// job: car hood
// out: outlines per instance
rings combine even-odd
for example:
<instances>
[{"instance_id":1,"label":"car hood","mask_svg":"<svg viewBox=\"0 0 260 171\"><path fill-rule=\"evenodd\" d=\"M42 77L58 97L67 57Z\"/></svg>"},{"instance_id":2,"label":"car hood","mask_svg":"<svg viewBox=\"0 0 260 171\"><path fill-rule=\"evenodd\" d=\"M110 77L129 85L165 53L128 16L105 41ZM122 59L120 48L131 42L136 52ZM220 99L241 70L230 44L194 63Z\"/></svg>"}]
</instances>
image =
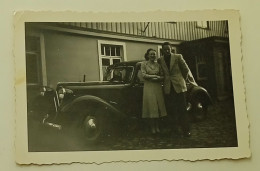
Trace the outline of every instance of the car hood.
<instances>
[{"instance_id":1,"label":"car hood","mask_svg":"<svg viewBox=\"0 0 260 171\"><path fill-rule=\"evenodd\" d=\"M65 88L68 87L76 87L81 86L86 87L84 86L90 87L95 86L99 87L100 86L107 86L118 85L122 85L127 84L123 82L119 82L113 81L115 82L109 81L90 81L88 82L59 82L57 85L57 87L61 87L60 86Z\"/></svg>"}]
</instances>

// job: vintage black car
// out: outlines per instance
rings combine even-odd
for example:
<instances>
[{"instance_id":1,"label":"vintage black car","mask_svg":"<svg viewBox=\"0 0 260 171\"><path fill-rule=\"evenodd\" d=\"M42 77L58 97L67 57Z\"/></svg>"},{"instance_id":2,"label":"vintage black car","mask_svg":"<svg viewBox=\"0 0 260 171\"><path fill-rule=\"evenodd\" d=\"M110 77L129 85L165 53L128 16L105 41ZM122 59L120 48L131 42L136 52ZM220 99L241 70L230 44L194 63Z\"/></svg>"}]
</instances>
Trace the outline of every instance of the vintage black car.
<instances>
[{"instance_id":1,"label":"vintage black car","mask_svg":"<svg viewBox=\"0 0 260 171\"><path fill-rule=\"evenodd\" d=\"M140 69L141 61L130 61L115 64L107 68L107 71L104 77L104 81L94 82L66 82L58 83L56 90L46 87L42 87L39 97L34 100L33 105L27 107L30 115L37 116L43 125L57 130L76 135L82 136L82 139L88 142L94 142L96 141L105 135L112 135L112 131L119 130L129 131L126 129L134 127L133 125L142 123L141 115L142 109L143 81L142 75ZM209 94L204 88L190 84L188 84L187 99L187 109L191 117L195 120L200 120L205 118L207 113L207 108L211 101Z\"/></svg>"}]
</instances>

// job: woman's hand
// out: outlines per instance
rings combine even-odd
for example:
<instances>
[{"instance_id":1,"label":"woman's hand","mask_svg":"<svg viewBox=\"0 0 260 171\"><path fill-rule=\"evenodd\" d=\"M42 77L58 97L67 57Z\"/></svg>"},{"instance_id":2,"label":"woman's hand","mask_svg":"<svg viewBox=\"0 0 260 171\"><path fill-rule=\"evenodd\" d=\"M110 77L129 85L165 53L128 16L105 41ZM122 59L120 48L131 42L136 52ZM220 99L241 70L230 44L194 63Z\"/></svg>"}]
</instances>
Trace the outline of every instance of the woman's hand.
<instances>
[{"instance_id":1,"label":"woman's hand","mask_svg":"<svg viewBox=\"0 0 260 171\"><path fill-rule=\"evenodd\" d=\"M162 81L163 79L163 77L158 75L154 75L151 79L153 81Z\"/></svg>"},{"instance_id":2,"label":"woman's hand","mask_svg":"<svg viewBox=\"0 0 260 171\"><path fill-rule=\"evenodd\" d=\"M159 77L156 75L150 75L148 76L152 79Z\"/></svg>"}]
</instances>

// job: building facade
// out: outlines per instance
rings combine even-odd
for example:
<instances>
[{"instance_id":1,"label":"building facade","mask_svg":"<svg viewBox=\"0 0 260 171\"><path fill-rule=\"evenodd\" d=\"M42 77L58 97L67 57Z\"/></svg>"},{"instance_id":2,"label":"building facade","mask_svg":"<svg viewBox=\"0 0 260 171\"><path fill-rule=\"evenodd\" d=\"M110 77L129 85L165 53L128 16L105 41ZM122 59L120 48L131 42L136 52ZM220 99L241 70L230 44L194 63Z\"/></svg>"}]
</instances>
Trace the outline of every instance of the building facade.
<instances>
[{"instance_id":1,"label":"building facade","mask_svg":"<svg viewBox=\"0 0 260 171\"><path fill-rule=\"evenodd\" d=\"M219 77L216 73L223 72L227 72L217 66L225 64L219 62L209 54L206 53L203 45L213 38L217 39L221 39L226 51L222 53L222 58L229 58L227 61L230 61L228 36L228 21L191 21L189 22L147 22L89 23L91 22L83 23L26 23L25 27L26 56L27 87L28 93L33 92L40 86L48 86L54 88L58 82L69 82L102 81L106 68L110 65L121 61L142 60L147 49L152 48L156 50L159 57L161 54L161 44L166 41L171 43L175 53L182 53L191 68L196 80L208 89L210 88L211 93L218 97L219 93L216 93L217 87L212 88L211 84L211 76L206 73L215 73L214 80L221 79L219 82L226 82L227 80ZM212 67L204 66L206 60L213 61L213 65L217 68L213 72ZM200 52L204 54L203 57L197 57ZM215 48L211 48L212 52Z\"/></svg>"}]
</instances>

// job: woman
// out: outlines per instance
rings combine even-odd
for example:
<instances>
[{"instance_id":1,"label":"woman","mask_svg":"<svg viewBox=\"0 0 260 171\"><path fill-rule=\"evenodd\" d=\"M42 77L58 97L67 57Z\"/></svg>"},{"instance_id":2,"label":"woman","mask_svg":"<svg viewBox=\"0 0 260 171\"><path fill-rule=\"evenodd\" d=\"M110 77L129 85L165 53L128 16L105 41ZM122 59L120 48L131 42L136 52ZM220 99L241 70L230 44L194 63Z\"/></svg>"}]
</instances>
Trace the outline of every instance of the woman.
<instances>
[{"instance_id":1,"label":"woman","mask_svg":"<svg viewBox=\"0 0 260 171\"><path fill-rule=\"evenodd\" d=\"M142 117L147 119L150 125L151 131L153 134L158 133L160 132L159 125L159 118L167 115L165 107L164 100L161 83L164 78L163 75L162 71L159 64L155 61L156 59L156 51L153 49L148 49L145 55L145 57L146 61L142 62L141 67L142 74L145 81L144 80L143 101L143 110Z\"/></svg>"}]
</instances>

